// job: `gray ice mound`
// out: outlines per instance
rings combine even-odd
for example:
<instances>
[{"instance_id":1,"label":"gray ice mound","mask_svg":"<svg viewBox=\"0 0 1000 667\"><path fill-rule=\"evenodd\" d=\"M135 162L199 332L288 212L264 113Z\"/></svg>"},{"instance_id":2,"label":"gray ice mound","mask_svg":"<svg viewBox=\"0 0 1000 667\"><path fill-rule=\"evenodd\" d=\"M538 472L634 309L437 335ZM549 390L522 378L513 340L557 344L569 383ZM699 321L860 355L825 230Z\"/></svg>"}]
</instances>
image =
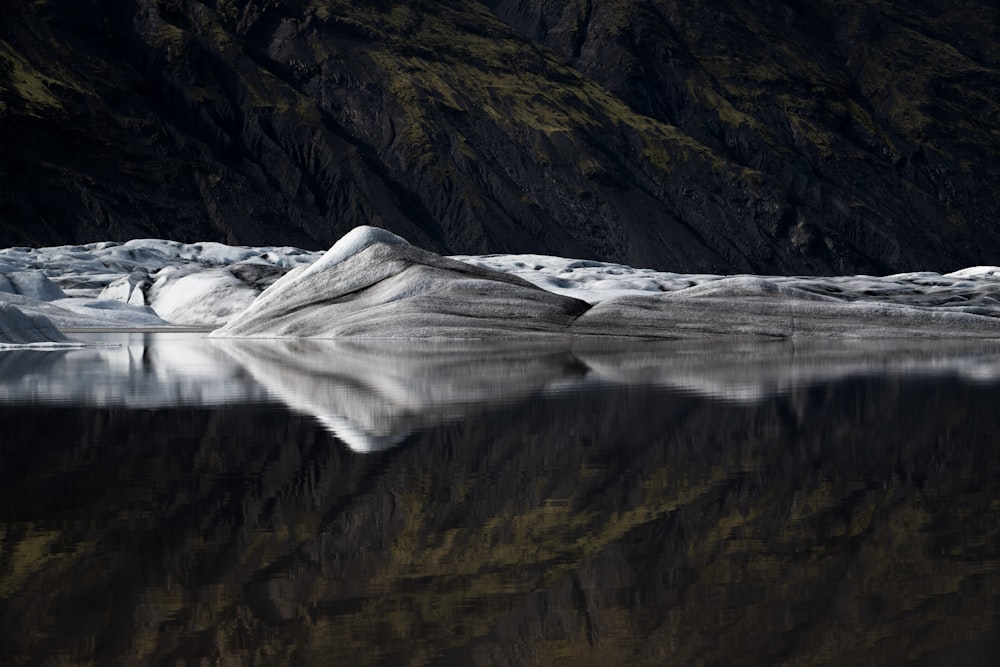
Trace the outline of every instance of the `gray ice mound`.
<instances>
[{"instance_id":1,"label":"gray ice mound","mask_svg":"<svg viewBox=\"0 0 1000 667\"><path fill-rule=\"evenodd\" d=\"M648 283L649 275L626 267L562 261L558 269L569 293L549 292L544 281L532 282L482 261L468 263L415 248L399 237L379 228L360 227L346 235L315 263L288 272L213 335L218 337L381 338L486 338L512 336L559 335L665 339L734 336L773 338L827 337L846 338L1000 338L1000 308L994 307L995 282L917 273L884 278L812 279L749 276L666 276L673 284L655 289L632 285L639 276ZM629 279L629 289L607 288L601 298L588 297L568 276L583 272L584 276L601 269L597 282L607 283L614 274ZM544 267L544 257L530 264ZM511 266L528 266L519 260Z\"/></svg>"},{"instance_id":2,"label":"gray ice mound","mask_svg":"<svg viewBox=\"0 0 1000 667\"><path fill-rule=\"evenodd\" d=\"M60 287L39 271L11 271L9 272L0 272L0 292L25 296L42 301L53 301L67 297Z\"/></svg>"},{"instance_id":3,"label":"gray ice mound","mask_svg":"<svg viewBox=\"0 0 1000 667\"><path fill-rule=\"evenodd\" d=\"M391 232L371 227L358 227L346 235L315 263L289 272L261 294L248 309L211 334L216 337L387 338L489 338L501 336L563 333L590 306L581 300L550 293L512 275L456 261L414 247Z\"/></svg>"},{"instance_id":4,"label":"gray ice mound","mask_svg":"<svg viewBox=\"0 0 1000 667\"><path fill-rule=\"evenodd\" d=\"M25 345L44 343L62 343L69 341L45 316L25 314L17 307L8 303L0 302L0 346Z\"/></svg>"}]
</instances>

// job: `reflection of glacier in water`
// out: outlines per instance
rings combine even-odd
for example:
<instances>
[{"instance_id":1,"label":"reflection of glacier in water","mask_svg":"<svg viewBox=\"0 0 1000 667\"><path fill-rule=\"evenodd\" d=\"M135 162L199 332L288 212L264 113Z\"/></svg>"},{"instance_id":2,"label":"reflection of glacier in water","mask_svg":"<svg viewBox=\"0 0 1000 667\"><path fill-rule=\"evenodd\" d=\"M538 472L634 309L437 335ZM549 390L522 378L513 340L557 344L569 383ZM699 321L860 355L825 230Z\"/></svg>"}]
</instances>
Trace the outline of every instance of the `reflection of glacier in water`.
<instances>
[{"instance_id":1,"label":"reflection of glacier in water","mask_svg":"<svg viewBox=\"0 0 1000 667\"><path fill-rule=\"evenodd\" d=\"M561 346L519 346L515 344L445 342L433 343L310 340L218 341L220 347L240 361L249 372L291 408L312 415L356 452L378 451L399 443L415 430L472 414L498 404L510 404L557 386L575 386L584 381L586 372L568 348Z\"/></svg>"},{"instance_id":2,"label":"reflection of glacier in water","mask_svg":"<svg viewBox=\"0 0 1000 667\"><path fill-rule=\"evenodd\" d=\"M632 385L669 387L720 400L757 401L806 385L870 374L917 375L951 375L984 382L1000 381L1000 343L949 344L864 341L806 344L783 341L750 343L741 340L603 343L566 342L548 345L466 341L334 341L328 340L264 341L230 340L217 343L289 407L315 417L356 452L378 451L399 443L416 430L546 394L581 390L594 385Z\"/></svg>"},{"instance_id":3,"label":"reflection of glacier in water","mask_svg":"<svg viewBox=\"0 0 1000 667\"><path fill-rule=\"evenodd\" d=\"M173 368L188 367L174 386L221 377L262 392L249 368L277 392L279 372L288 395L353 427L377 407L407 443L382 454L357 455L330 436L310 416L291 414L276 402L157 409L0 402L0 532L0 653L15 664L121 665L202 662L324 664L335 654L343 664L394 667L419 654L427 664L509 665L562 664L895 664L902 654L921 664L996 664L1000 576L1000 450L996 446L1000 387L986 372L979 384L963 379L990 368L993 351L970 348L952 351L878 349L839 354L784 345L699 348L686 345L594 349L500 350L491 361L476 349L304 346L294 352L303 368L292 369L285 346L257 345L263 363L244 366L200 348L204 340L153 339L142 354L138 346L107 373L146 373L165 382ZM788 391L721 401L732 383L755 392ZM75 368L64 360L56 376Z\"/></svg>"},{"instance_id":4,"label":"reflection of glacier in water","mask_svg":"<svg viewBox=\"0 0 1000 667\"><path fill-rule=\"evenodd\" d=\"M37 350L11 350L0 353L0 402L49 403L140 408L213 405L266 400L269 394L259 384L247 377L240 366L206 341L202 335L185 333L75 334L72 339L95 343L79 349Z\"/></svg>"},{"instance_id":5,"label":"reflection of glacier in water","mask_svg":"<svg viewBox=\"0 0 1000 667\"><path fill-rule=\"evenodd\" d=\"M486 341L270 340L206 340L201 334L89 334L103 345L67 350L16 350L0 353L0 402L52 403L140 408L253 403L278 400L294 410L315 417L325 428L356 452L378 451L396 445L419 430L556 393L578 391L597 386L660 386L724 401L754 402L810 385L868 375L947 376L988 383L1000 381L1000 342L859 341L751 342L744 340L628 342L559 341L547 344Z\"/></svg>"}]
</instances>

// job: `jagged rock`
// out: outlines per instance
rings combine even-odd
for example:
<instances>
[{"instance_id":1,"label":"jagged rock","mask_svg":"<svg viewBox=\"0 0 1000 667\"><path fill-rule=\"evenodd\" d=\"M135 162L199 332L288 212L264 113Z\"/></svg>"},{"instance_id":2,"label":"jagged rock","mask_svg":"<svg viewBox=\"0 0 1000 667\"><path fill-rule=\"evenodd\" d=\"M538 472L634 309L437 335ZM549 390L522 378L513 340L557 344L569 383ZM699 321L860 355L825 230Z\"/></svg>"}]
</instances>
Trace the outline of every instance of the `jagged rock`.
<instances>
[{"instance_id":1,"label":"jagged rock","mask_svg":"<svg viewBox=\"0 0 1000 667\"><path fill-rule=\"evenodd\" d=\"M875 12L860 0L767 8L741 0L678 4L657 0L563 4L472 0L322 4L299 1L245 5L139 0L133 3L11 0L0 7L0 230L5 243L34 245L143 237L324 248L357 224L388 228L435 252L541 252L685 272L840 273L938 270L995 263L1000 237L995 225L1000 138L993 131L1000 90L996 8L984 0L961 6L892 5Z\"/></svg>"}]
</instances>

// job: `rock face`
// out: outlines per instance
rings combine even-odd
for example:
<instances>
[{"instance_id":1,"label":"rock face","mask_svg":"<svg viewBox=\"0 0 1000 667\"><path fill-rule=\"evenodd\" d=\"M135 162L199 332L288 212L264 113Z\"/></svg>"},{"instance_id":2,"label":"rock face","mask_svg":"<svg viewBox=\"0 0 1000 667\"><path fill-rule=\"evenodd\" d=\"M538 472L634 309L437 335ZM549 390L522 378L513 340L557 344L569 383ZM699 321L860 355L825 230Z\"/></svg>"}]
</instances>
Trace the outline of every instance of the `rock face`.
<instances>
[{"instance_id":1,"label":"rock face","mask_svg":"<svg viewBox=\"0 0 1000 667\"><path fill-rule=\"evenodd\" d=\"M988 0L873 4L859 0L773 3L739 0L680 3L657 0L379 2L289 0L257 2L10 0L0 9L0 245L42 245L149 236L258 245L280 243L320 249L361 223L388 228L433 251L453 253L540 252L687 272L836 273L948 270L993 262L1000 251L995 183L1000 181L1000 46L998 9Z\"/></svg>"}]
</instances>

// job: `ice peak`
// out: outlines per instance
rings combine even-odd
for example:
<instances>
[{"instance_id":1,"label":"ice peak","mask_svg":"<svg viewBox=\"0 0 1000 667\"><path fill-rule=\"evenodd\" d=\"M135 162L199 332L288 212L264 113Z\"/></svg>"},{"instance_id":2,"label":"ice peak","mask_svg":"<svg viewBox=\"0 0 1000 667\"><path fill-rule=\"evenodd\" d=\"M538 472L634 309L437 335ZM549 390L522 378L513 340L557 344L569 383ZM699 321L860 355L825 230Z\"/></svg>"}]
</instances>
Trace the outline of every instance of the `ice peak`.
<instances>
[{"instance_id":1,"label":"ice peak","mask_svg":"<svg viewBox=\"0 0 1000 667\"><path fill-rule=\"evenodd\" d=\"M365 225L356 227L343 236L318 260L311 265L303 272L302 276L312 274L335 265L362 251L369 246L379 242L394 245L409 246L409 242L397 235L384 229Z\"/></svg>"}]
</instances>

